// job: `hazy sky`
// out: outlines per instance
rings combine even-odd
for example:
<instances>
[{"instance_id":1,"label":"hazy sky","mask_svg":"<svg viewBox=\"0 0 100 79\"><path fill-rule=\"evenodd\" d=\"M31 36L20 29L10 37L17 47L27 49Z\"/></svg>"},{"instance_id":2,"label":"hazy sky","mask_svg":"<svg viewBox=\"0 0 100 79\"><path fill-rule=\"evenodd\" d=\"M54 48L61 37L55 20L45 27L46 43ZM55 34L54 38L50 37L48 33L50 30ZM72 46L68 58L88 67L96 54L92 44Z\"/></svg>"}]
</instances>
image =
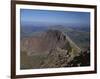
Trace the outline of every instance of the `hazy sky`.
<instances>
[{"instance_id":1,"label":"hazy sky","mask_svg":"<svg viewBox=\"0 0 100 79\"><path fill-rule=\"evenodd\" d=\"M61 24L65 24L63 23L68 24L66 23L71 24L82 24L89 25L90 21L90 13L88 12L76 12L62 11L57 11L45 10L41 10L27 9L22 9L20 10L21 16L20 15L21 19L21 23L30 23L39 22L48 23L52 23L59 24L57 23Z\"/></svg>"}]
</instances>

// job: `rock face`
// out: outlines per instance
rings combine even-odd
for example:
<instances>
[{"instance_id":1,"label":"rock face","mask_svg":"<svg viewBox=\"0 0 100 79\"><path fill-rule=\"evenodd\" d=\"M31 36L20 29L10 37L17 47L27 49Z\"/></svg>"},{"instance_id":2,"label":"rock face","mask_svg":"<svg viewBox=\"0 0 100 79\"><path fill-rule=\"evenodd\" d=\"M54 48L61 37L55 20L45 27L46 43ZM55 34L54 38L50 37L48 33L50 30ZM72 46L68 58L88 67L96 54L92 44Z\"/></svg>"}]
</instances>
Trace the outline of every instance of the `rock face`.
<instances>
[{"instance_id":1,"label":"rock face","mask_svg":"<svg viewBox=\"0 0 100 79\"><path fill-rule=\"evenodd\" d=\"M74 59L70 61L67 65L68 67L72 67L83 66L90 66L90 49L88 48L87 50L83 51L77 56L73 58Z\"/></svg>"},{"instance_id":2,"label":"rock face","mask_svg":"<svg viewBox=\"0 0 100 79\"><path fill-rule=\"evenodd\" d=\"M49 50L57 48L66 49L66 51L69 46L70 48L69 43L69 41L67 40L65 35L61 32L58 30L48 30L47 32L46 30L46 34L45 32L42 37L43 37L43 41L44 39L48 44L49 48L52 48Z\"/></svg>"},{"instance_id":3,"label":"rock face","mask_svg":"<svg viewBox=\"0 0 100 79\"><path fill-rule=\"evenodd\" d=\"M28 67L31 68L51 68L64 67L68 67L79 66L82 62L85 57L83 53L82 55L82 53L78 47L77 48L75 44L73 44L73 43L67 36L60 31L58 30L47 30L37 37L33 37L25 38L21 40L21 48L22 54L21 52L22 57L24 56L22 55L27 55L23 57L25 57L28 61L27 60L28 64L27 65L26 63L24 60L24 58L23 58L20 59L24 61L21 61L22 67L23 65L22 70L24 66L25 69L25 63L27 66L28 69ZM79 60L82 59L80 62L79 61L77 60ZM23 51L26 53L26 54L23 53ZM77 62L76 63L74 63L76 60ZM85 54L86 56L88 55L86 54ZM78 61L79 62L79 63L77 63ZM88 65L90 64L85 64ZM82 58L83 56L83 59Z\"/></svg>"},{"instance_id":4,"label":"rock face","mask_svg":"<svg viewBox=\"0 0 100 79\"><path fill-rule=\"evenodd\" d=\"M22 51L27 51L28 54L30 54L34 53L32 54L37 53L49 53L49 51L51 51L53 49L57 48L66 49L66 50L70 47L69 44L68 40L66 40L66 36L61 32L57 30L49 30L43 33L38 37L32 37L24 39L21 41L21 47Z\"/></svg>"}]
</instances>

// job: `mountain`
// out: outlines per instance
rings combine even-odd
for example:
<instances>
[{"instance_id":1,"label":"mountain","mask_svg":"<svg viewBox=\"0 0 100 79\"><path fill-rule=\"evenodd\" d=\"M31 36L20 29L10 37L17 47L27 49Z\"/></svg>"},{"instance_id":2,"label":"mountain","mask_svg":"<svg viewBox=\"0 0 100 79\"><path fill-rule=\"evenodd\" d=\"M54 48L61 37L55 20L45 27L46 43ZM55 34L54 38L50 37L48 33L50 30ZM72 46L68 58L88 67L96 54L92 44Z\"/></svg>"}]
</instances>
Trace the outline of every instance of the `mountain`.
<instances>
[{"instance_id":1,"label":"mountain","mask_svg":"<svg viewBox=\"0 0 100 79\"><path fill-rule=\"evenodd\" d=\"M69 62L71 62L77 55L78 57L81 52L81 49L71 40L69 36L66 36L64 32L58 30L54 30L50 29L51 30L47 30L43 32L38 36L34 36L26 38L21 39L21 69L37 68L49 68L64 67L66 66L67 67ZM26 63L25 61L26 59Z\"/></svg>"},{"instance_id":2,"label":"mountain","mask_svg":"<svg viewBox=\"0 0 100 79\"><path fill-rule=\"evenodd\" d=\"M78 45L78 47L79 47L83 50L84 50L88 47L90 46L90 30L89 26L85 25L80 25L82 26L78 25L77 26L71 25L54 25L52 24L51 26L46 24L42 24L45 26L41 26L40 24L36 24L36 23L32 25L25 25L21 27L21 39L24 38L35 36L37 36L41 34L45 31L50 29L53 30L58 30L64 33L65 35L70 37L72 41Z\"/></svg>"},{"instance_id":3,"label":"mountain","mask_svg":"<svg viewBox=\"0 0 100 79\"><path fill-rule=\"evenodd\" d=\"M65 25L67 26L58 25L56 26L52 26L48 28L54 30L59 30L65 33L66 36L69 36L72 41L78 45L78 47L79 47L83 50L87 49L88 46L89 48L90 44L90 30L89 26L81 26L83 27L79 26L75 27L77 26L69 26Z\"/></svg>"},{"instance_id":4,"label":"mountain","mask_svg":"<svg viewBox=\"0 0 100 79\"><path fill-rule=\"evenodd\" d=\"M45 23L35 23L31 24L26 24L21 26L21 36L20 43L21 41L20 48L21 49L20 52L21 52L20 57L21 69L45 68L49 68L66 67L72 67L85 66L89 66L90 64L90 30L89 26L85 25L66 25L68 24L61 25L59 24L57 25ZM86 62L86 63L84 62L85 60Z\"/></svg>"}]
</instances>

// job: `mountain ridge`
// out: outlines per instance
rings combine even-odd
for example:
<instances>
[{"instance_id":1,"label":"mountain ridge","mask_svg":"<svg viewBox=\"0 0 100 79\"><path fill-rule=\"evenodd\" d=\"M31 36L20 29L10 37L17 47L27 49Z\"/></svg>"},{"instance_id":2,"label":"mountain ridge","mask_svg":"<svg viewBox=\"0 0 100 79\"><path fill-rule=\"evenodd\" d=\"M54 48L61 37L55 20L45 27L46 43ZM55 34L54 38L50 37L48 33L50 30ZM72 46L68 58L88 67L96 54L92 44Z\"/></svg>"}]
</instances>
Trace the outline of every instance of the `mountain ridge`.
<instances>
[{"instance_id":1,"label":"mountain ridge","mask_svg":"<svg viewBox=\"0 0 100 79\"><path fill-rule=\"evenodd\" d=\"M21 42L21 53L22 55L20 56L27 55L24 58L26 57L26 60L28 56L28 61L29 61L32 67L30 68L41 68L56 67L62 67L67 66L68 63L74 59L74 57L78 56L80 54L81 50L69 37L62 32L58 30L51 30L51 29L46 31L40 35L36 37L31 37L22 39ZM40 62L34 65L34 62L32 61L36 61ZM23 61L21 61L22 65L24 61L23 57L21 57ZM60 57L62 61L59 60L59 56ZM25 63L24 64L25 66Z\"/></svg>"}]
</instances>

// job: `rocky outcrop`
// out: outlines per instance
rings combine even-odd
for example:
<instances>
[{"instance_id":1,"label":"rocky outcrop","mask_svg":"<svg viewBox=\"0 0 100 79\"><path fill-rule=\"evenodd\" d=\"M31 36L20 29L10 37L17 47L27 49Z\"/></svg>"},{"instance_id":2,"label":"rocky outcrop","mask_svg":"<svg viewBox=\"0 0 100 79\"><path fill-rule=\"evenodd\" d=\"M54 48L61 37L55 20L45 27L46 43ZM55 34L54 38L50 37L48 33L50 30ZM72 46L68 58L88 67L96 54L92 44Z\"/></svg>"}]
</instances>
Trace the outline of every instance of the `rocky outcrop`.
<instances>
[{"instance_id":1,"label":"rocky outcrop","mask_svg":"<svg viewBox=\"0 0 100 79\"><path fill-rule=\"evenodd\" d=\"M72 67L83 66L90 66L90 49L88 48L87 50L83 51L81 51L79 55L73 58L74 59L70 61L67 65L68 67Z\"/></svg>"}]
</instances>

